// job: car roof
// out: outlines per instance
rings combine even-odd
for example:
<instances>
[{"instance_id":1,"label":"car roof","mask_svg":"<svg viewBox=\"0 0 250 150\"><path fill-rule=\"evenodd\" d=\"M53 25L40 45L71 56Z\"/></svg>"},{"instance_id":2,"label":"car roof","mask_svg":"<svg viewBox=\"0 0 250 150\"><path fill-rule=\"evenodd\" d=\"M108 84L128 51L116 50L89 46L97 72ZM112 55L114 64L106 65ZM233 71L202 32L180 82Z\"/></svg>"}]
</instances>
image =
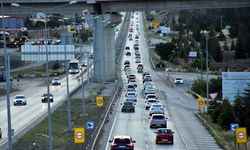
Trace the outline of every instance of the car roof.
<instances>
[{"instance_id":1,"label":"car roof","mask_svg":"<svg viewBox=\"0 0 250 150\"><path fill-rule=\"evenodd\" d=\"M23 95L17 95L14 97L26 97Z\"/></svg>"},{"instance_id":2,"label":"car roof","mask_svg":"<svg viewBox=\"0 0 250 150\"><path fill-rule=\"evenodd\" d=\"M130 139L132 137L125 135L118 135L113 137L115 138L113 139L118 139L116 138L122 139L126 139L124 138Z\"/></svg>"},{"instance_id":3,"label":"car roof","mask_svg":"<svg viewBox=\"0 0 250 150\"><path fill-rule=\"evenodd\" d=\"M164 114L152 114L152 118L154 116L164 116Z\"/></svg>"}]
</instances>

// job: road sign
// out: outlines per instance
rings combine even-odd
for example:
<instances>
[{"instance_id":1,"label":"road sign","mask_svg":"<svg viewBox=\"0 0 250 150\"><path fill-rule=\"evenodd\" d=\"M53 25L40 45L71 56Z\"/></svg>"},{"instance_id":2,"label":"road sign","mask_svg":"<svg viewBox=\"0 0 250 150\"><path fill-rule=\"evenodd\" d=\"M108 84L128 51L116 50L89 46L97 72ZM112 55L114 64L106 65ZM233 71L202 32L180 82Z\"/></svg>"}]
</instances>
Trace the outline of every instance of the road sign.
<instances>
[{"instance_id":1,"label":"road sign","mask_svg":"<svg viewBox=\"0 0 250 150\"><path fill-rule=\"evenodd\" d=\"M85 136L84 138L85 134L84 136L85 131L84 128L74 128L74 141L76 144L79 143L84 143L85 141Z\"/></svg>"},{"instance_id":2,"label":"road sign","mask_svg":"<svg viewBox=\"0 0 250 150\"><path fill-rule=\"evenodd\" d=\"M205 98L201 97L197 99L198 104L198 108L205 108Z\"/></svg>"},{"instance_id":3,"label":"road sign","mask_svg":"<svg viewBox=\"0 0 250 150\"><path fill-rule=\"evenodd\" d=\"M86 123L86 129L94 129L94 121L89 121L87 122Z\"/></svg>"},{"instance_id":4,"label":"road sign","mask_svg":"<svg viewBox=\"0 0 250 150\"><path fill-rule=\"evenodd\" d=\"M246 128L236 128L236 135L235 133L236 137L236 142L239 143L246 143L247 141L247 139Z\"/></svg>"},{"instance_id":5,"label":"road sign","mask_svg":"<svg viewBox=\"0 0 250 150\"><path fill-rule=\"evenodd\" d=\"M240 127L239 126L239 124L233 123L231 123L230 126L230 130L231 132L235 132L236 128Z\"/></svg>"},{"instance_id":6,"label":"road sign","mask_svg":"<svg viewBox=\"0 0 250 150\"><path fill-rule=\"evenodd\" d=\"M103 105L103 96L97 96L96 99L96 104L98 107L102 107Z\"/></svg>"}]
</instances>

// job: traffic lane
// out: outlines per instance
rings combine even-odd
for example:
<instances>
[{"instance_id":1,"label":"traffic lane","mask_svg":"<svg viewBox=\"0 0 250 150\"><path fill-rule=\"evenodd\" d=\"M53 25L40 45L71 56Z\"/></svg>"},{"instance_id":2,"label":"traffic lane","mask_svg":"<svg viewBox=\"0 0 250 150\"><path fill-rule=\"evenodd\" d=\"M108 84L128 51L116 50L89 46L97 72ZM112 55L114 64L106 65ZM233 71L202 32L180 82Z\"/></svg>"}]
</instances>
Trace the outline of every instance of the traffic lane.
<instances>
[{"instance_id":1,"label":"traffic lane","mask_svg":"<svg viewBox=\"0 0 250 150\"><path fill-rule=\"evenodd\" d=\"M185 141L185 142L189 149L199 150L206 149L220 149L217 144L215 144L214 138L210 135L204 127L203 127L193 113L197 113L198 108L197 107L197 102L194 101L192 97L187 94L183 92L179 92L174 88L169 87L164 84L165 83L158 82L156 85L161 88L166 90L165 91L165 95L167 95L167 107L173 118L177 127L181 133Z\"/></svg>"},{"instance_id":2,"label":"traffic lane","mask_svg":"<svg viewBox=\"0 0 250 150\"><path fill-rule=\"evenodd\" d=\"M29 125L35 120L44 114L47 113L47 108L48 104L46 103L41 103L41 95L47 92L47 90L45 86L37 86L37 87L23 92L27 98L27 105L25 106L13 106L13 102L14 96L10 97L11 105L10 107L11 111L11 117L12 127L15 131L16 134ZM66 85L65 81L63 79L62 83L64 86L50 87L50 93L54 95L54 101L55 102L51 103L51 108L52 108L57 105L63 100L66 95L64 91L66 91ZM1 145L3 141L7 139L7 118L3 116L6 116L7 111L2 111L5 113L0 113L1 118L5 118L6 121L4 122L1 121L1 127L6 130L3 130L3 139ZM76 75L69 75L69 86L73 86L72 90L70 87L70 91L72 91L76 86L80 84L76 79Z\"/></svg>"}]
</instances>

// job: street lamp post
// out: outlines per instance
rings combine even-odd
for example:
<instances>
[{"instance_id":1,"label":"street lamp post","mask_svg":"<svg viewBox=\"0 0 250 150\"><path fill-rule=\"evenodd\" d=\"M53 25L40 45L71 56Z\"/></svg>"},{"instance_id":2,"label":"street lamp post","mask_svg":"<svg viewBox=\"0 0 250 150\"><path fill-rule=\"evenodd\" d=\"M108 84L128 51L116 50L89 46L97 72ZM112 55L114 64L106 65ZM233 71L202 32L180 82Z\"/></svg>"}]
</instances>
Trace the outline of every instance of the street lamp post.
<instances>
[{"instance_id":1,"label":"street lamp post","mask_svg":"<svg viewBox=\"0 0 250 150\"><path fill-rule=\"evenodd\" d=\"M206 38L206 102L207 100L206 112L208 112L209 102L209 98L208 100L209 96L209 91L208 76L208 42L209 40L219 36L220 35L215 35L217 36L210 37L206 36L205 40Z\"/></svg>"},{"instance_id":2,"label":"street lamp post","mask_svg":"<svg viewBox=\"0 0 250 150\"><path fill-rule=\"evenodd\" d=\"M45 19L45 25L46 43L45 47L46 49L46 72L47 88L47 92L48 110L48 149L51 150L53 149L52 138L51 139L52 135L51 120L51 112L50 103L50 99L49 76L49 66L48 49L48 38L47 21L47 12L54 9L63 7L69 5L77 3L77 1L70 1L69 3L62 5L50 8L42 11L44 15ZM71 116L70 107L70 103L69 99L67 100L68 104L68 123L69 121L68 127L70 131L72 130L71 123ZM12 6L17 7L21 7L35 10L36 11L38 10L32 7L23 6L19 4L15 3L11 3ZM67 83L67 87L68 89L68 85ZM66 51L65 54L66 56Z\"/></svg>"},{"instance_id":3,"label":"street lamp post","mask_svg":"<svg viewBox=\"0 0 250 150\"><path fill-rule=\"evenodd\" d=\"M8 144L9 150L12 150L12 133L11 118L10 101L10 57L8 53L7 54L6 43L6 38L4 26L4 16L3 5L3 1L1 4L1 11L2 23L3 37L4 57L6 58L4 59L5 67L6 85L5 89L6 87L6 93L7 109L8 126Z\"/></svg>"}]
</instances>

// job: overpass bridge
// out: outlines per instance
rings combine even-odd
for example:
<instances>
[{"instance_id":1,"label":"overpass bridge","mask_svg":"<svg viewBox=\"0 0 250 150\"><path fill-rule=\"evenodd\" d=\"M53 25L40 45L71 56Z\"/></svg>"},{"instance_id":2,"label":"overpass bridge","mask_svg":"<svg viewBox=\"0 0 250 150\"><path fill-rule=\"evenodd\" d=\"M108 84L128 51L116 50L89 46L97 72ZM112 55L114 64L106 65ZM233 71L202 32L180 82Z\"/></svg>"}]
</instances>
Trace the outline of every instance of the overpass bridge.
<instances>
[{"instance_id":1,"label":"overpass bridge","mask_svg":"<svg viewBox=\"0 0 250 150\"><path fill-rule=\"evenodd\" d=\"M53 13L59 13L66 14L79 13L81 14L83 10L88 10L91 22L89 22L93 28L94 42L94 76L99 80L104 81L116 79L115 78L116 67L114 39L115 27L121 20L121 16L117 12L147 11L155 10L174 11L185 10L206 9L229 8L233 8L250 7L250 0L80 0L76 3L69 5L70 0L2 0L1 3L2 5L0 13L2 12L5 15L23 15L28 14L30 15L38 12ZM10 3L18 3L21 7L13 7Z\"/></svg>"},{"instance_id":2,"label":"overpass bridge","mask_svg":"<svg viewBox=\"0 0 250 150\"><path fill-rule=\"evenodd\" d=\"M90 13L101 14L109 12L119 12L138 11L142 11L163 10L167 11L171 10L174 11L182 10L205 9L228 8L250 7L250 0L79 0L76 4L61 8L51 10L51 11L61 13L61 12L65 13L80 12L83 10L87 9ZM35 10L19 8L15 8L11 7L11 3L17 3L29 7L33 7L38 10L42 10L64 4L68 3L71 0L1 0L4 5L4 10L6 14L17 14L15 13L22 14L30 14L30 12Z\"/></svg>"}]
</instances>

